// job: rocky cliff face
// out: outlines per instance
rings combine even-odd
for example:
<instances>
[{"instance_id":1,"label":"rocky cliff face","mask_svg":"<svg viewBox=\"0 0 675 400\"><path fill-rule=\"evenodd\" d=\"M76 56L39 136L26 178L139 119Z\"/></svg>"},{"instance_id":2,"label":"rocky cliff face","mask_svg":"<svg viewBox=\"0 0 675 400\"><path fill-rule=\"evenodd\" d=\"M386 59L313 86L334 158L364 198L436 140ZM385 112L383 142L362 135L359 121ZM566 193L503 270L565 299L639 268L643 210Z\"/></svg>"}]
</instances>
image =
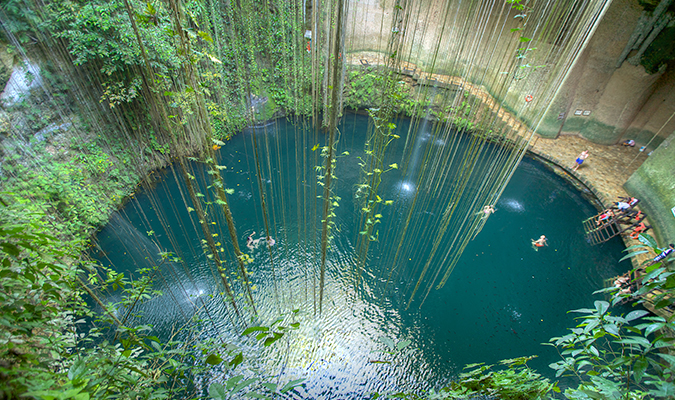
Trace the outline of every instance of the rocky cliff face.
<instances>
[{"instance_id":1,"label":"rocky cliff face","mask_svg":"<svg viewBox=\"0 0 675 400\"><path fill-rule=\"evenodd\" d=\"M675 2L668 0L657 1L615 0L603 10L602 18L588 38L583 49L576 57L576 62L552 101L532 101L530 113L520 112L523 96L532 93L536 97L549 95L550 81L539 85L533 82L539 77L535 73L521 80L516 79L505 88L498 76L512 72L504 61L520 55L518 36L524 27L523 11L514 10L505 2L488 9L476 7L480 2L451 3L428 1L416 3L417 9L408 11L402 20L397 20L392 2L385 0L369 0L356 3L347 30L348 52L366 51L379 52L386 58L388 44L382 33L404 28L406 37L404 60L414 64L422 71L438 74L459 75L483 88L519 119L532 126L538 113L546 112L537 128L538 135L553 139L561 135L578 135L594 143L612 145L631 138L653 156L628 180L626 188L631 194L642 199L645 208L653 220L656 234L664 241L675 241L675 219L671 211L675 204L674 176L675 156L669 146L675 126L675 41L671 38L675 33ZM569 43L538 31L528 31L533 39L526 54L528 65L545 65L545 72L553 72L561 66L548 63L545 55L564 50ZM555 16L542 24L548 26L559 24L562 17ZM472 31L489 33L478 38ZM532 9L527 14L538 12Z\"/></svg>"},{"instance_id":2,"label":"rocky cliff face","mask_svg":"<svg viewBox=\"0 0 675 400\"><path fill-rule=\"evenodd\" d=\"M675 104L675 92L669 89L675 85L675 62L667 64L670 48L657 47L658 39L667 34L673 19L672 1L666 0L646 8L636 0L615 0L607 9L547 112L536 133L553 139L561 134L576 134L598 144L616 144L625 139L634 139L639 146L647 145L651 151L675 129L675 119L668 121ZM505 2L488 9L476 7L476 2L448 5L443 2L423 1L416 4L416 9L407 11L399 22L393 13L391 1L369 0L355 4L347 29L348 51L387 51L386 33L403 26L406 34L403 58L427 72L459 75L485 87L489 93L504 101L507 108L516 110L521 99L527 92L537 88L544 94L540 84L532 82L536 76L511 84L508 91L501 90L498 76L507 72L504 60L515 57L520 46L517 29L523 29L523 11L515 10ZM539 21L542 26L552 26L548 35L541 29L532 32L533 43L527 60L530 65L546 65L547 54L564 49L574 38L552 39L562 16L553 16L550 21ZM656 71L647 71L643 64L654 66L652 59L657 59ZM480 36L472 34L472 27L487 34ZM654 51L664 53L665 57L654 56ZM545 67L550 71L557 67L549 64Z\"/></svg>"}]
</instances>

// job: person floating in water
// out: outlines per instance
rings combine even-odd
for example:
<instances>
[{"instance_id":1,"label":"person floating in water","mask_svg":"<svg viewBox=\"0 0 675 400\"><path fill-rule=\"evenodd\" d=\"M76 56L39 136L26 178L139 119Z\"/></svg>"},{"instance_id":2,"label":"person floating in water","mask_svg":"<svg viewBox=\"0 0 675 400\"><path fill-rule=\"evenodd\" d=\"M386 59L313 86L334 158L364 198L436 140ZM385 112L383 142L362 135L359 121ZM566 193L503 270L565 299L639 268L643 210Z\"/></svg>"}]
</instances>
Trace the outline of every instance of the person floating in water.
<instances>
[{"instance_id":1,"label":"person floating in water","mask_svg":"<svg viewBox=\"0 0 675 400\"><path fill-rule=\"evenodd\" d=\"M247 239L246 246L251 250L252 250L256 247L254 247L254 242L253 235L255 235L255 232L253 232L252 235L248 236Z\"/></svg>"},{"instance_id":2,"label":"person floating in water","mask_svg":"<svg viewBox=\"0 0 675 400\"><path fill-rule=\"evenodd\" d=\"M254 232L249 236L247 237L247 241L246 246L251 250L255 250L259 245L259 243L262 238L257 239L253 239L253 234L254 236L256 232Z\"/></svg>"},{"instance_id":3,"label":"person floating in water","mask_svg":"<svg viewBox=\"0 0 675 400\"><path fill-rule=\"evenodd\" d=\"M487 218L487 217L492 214L497 210L495 210L493 205L486 205L482 210L477 213L479 215L483 214L481 219Z\"/></svg>"},{"instance_id":4,"label":"person floating in water","mask_svg":"<svg viewBox=\"0 0 675 400\"><path fill-rule=\"evenodd\" d=\"M538 251L538 248L543 247L548 245L547 242L547 238L544 236L546 235L541 235L539 239L536 240L532 239L531 238L532 246L535 250L536 251Z\"/></svg>"},{"instance_id":5,"label":"person floating in water","mask_svg":"<svg viewBox=\"0 0 675 400\"><path fill-rule=\"evenodd\" d=\"M649 265L659 262L667 258L674 250L675 252L675 244L670 243L672 244L669 244L669 247L665 248L660 254L653 258Z\"/></svg>"},{"instance_id":6,"label":"person floating in water","mask_svg":"<svg viewBox=\"0 0 675 400\"><path fill-rule=\"evenodd\" d=\"M261 237L257 239L253 239L253 235L255 235L255 231L249 236L247 238L247 244L246 242L247 247L251 250L253 250L257 249L260 244L261 241L265 241L270 246L274 246L276 243L275 239L272 238L268 236L266 237Z\"/></svg>"}]
</instances>

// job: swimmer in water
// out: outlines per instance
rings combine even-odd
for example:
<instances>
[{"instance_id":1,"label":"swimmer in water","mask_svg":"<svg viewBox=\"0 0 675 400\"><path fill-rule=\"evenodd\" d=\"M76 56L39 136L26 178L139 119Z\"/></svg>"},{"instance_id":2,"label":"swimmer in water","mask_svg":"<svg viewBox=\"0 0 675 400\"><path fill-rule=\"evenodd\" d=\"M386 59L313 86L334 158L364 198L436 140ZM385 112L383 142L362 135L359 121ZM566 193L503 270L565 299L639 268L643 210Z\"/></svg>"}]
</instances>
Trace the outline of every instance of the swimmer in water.
<instances>
[{"instance_id":1,"label":"swimmer in water","mask_svg":"<svg viewBox=\"0 0 675 400\"><path fill-rule=\"evenodd\" d=\"M258 247L259 243L262 238L258 239L253 239L253 235L255 235L255 232L254 232L249 236L247 237L247 241L246 245L250 250L254 250Z\"/></svg>"},{"instance_id":2,"label":"swimmer in water","mask_svg":"<svg viewBox=\"0 0 675 400\"><path fill-rule=\"evenodd\" d=\"M532 247L536 250L534 251L538 251L538 248L541 247L547 246L547 237L546 239L545 235L541 235L539 239L537 240L531 239Z\"/></svg>"},{"instance_id":3,"label":"swimmer in water","mask_svg":"<svg viewBox=\"0 0 675 400\"><path fill-rule=\"evenodd\" d=\"M495 212L494 206L490 205L487 205L483 207L483 209L477 212L476 215L479 215L481 220L487 219L489 216Z\"/></svg>"},{"instance_id":4,"label":"swimmer in water","mask_svg":"<svg viewBox=\"0 0 675 400\"><path fill-rule=\"evenodd\" d=\"M272 238L268 236L266 239L267 242L270 247L275 245L276 241Z\"/></svg>"}]
</instances>

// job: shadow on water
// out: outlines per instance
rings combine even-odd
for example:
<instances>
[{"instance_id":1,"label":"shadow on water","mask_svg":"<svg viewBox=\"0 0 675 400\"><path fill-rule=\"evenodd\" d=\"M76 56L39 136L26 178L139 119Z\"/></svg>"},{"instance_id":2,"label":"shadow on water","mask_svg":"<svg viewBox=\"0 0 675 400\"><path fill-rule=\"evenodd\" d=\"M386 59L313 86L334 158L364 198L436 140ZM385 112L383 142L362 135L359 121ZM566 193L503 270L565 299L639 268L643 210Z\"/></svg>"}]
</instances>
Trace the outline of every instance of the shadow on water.
<instances>
[{"instance_id":1,"label":"shadow on water","mask_svg":"<svg viewBox=\"0 0 675 400\"><path fill-rule=\"evenodd\" d=\"M307 378L299 395L317 398L361 398L368 393L428 389L457 375L465 364L476 362L494 363L502 359L539 354L530 364L548 377L553 377L547 365L559 359L554 349L541 345L576 324L568 310L587 307L598 299L591 295L603 282L629 268L628 263L618 264L623 246L619 238L594 248L584 241L581 221L597 211L576 189L535 160L524 158L480 234L467 246L446 286L431 292L421 308L418 301L406 310L407 293L404 289L416 277L412 270L404 270L391 284L386 296L381 296L381 272L394 249L384 232L382 241L373 244L362 280L354 291L354 239L358 235L356 203L352 200L359 175L357 164L363 153L362 138L366 136L367 117L348 115L341 126L343 137L337 151L350 153L338 159L336 193L343 199L336 211L336 236L330 247L323 315L314 314L318 280L316 248L321 218L308 212L321 209L311 200L298 200L298 192L312 194L311 183L296 180L295 129L301 129L282 119L255 133L260 136L261 167L275 245L270 251L264 246L247 250L246 237L264 231L252 141L249 133L234 137L220 150L218 164L228 167L221 172L231 194L229 200L242 247L254 261L247 267L251 274L253 294L259 314L254 323L266 325L298 308L299 329L269 348L258 349L250 339L239 336L243 326L222 299L218 276L202 248L202 239L178 190L185 190L170 173L151 192L138 194L98 235L99 246L106 254L101 263L128 272L162 262L156 253L167 250L180 260L163 263L156 284L166 295L142 305L143 316L136 321L152 324L158 336L165 336L195 315L212 322L206 334L217 335L244 349L248 365L270 376L282 376L286 379ZM382 182L382 194L404 201L416 191L415 171L426 166L421 160L428 146L446 146L422 133L415 136L405 176L392 170ZM213 211L213 225L229 271L236 271L223 217ZM431 235L421 225L412 245L410 259L428 254ZM432 202L420 212L420 221L434 222L443 212L443 205ZM404 219L403 207L396 204L383 215L390 227ZM534 252L530 240L545 233L549 246ZM403 144L391 148L390 163L401 161ZM198 171L196 180L203 194L207 192L206 174ZM406 340L412 343L396 354L387 353L391 346ZM398 128L404 136L409 122L401 121ZM274 291L270 276L276 277L278 292ZM309 149L304 149L310 161L316 155Z\"/></svg>"}]
</instances>

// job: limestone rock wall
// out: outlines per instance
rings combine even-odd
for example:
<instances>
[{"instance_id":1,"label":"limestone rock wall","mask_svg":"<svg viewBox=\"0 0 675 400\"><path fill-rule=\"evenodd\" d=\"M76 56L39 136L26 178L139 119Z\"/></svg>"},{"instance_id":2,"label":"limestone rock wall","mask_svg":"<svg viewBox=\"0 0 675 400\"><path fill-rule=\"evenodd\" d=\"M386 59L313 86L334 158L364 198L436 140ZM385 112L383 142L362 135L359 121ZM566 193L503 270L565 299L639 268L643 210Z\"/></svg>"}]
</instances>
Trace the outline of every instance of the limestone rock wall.
<instances>
[{"instance_id":1,"label":"limestone rock wall","mask_svg":"<svg viewBox=\"0 0 675 400\"><path fill-rule=\"evenodd\" d=\"M640 206L647 214L653 229L662 246L668 243L675 243L675 216L672 210L675 209L675 133L671 133L641 166L628 180L625 184L625 189L632 195L640 199Z\"/></svg>"},{"instance_id":2,"label":"limestone rock wall","mask_svg":"<svg viewBox=\"0 0 675 400\"><path fill-rule=\"evenodd\" d=\"M668 121L673 112L675 79L674 66L650 74L638 62L648 45L672 17L666 11L672 0L663 0L662 8L648 12L635 0L613 0L536 131L543 137L554 138L561 134L579 135L594 143L610 145L633 138L639 146L647 145L649 150L655 149L675 128L675 119ZM394 21L393 0L365 0L352 3L346 34L347 51L386 52L388 35L396 25L405 27L405 42L403 58L427 72L460 75L482 86L511 110L517 110L525 93L536 92L536 84L525 81L513 83L506 91L497 75L507 73L508 67L504 61L515 57L519 33L513 34L510 29L519 27L517 13L505 2L496 2L492 8L485 8L487 3L478 1L460 2L423 0L406 3L409 8L400 21ZM545 64L545 57L536 58L536 53L545 54L551 50L559 51L566 43L553 43L549 34L534 37L531 63ZM539 107L538 112L543 112L547 102L536 105L534 101L530 108ZM477 31L484 28L485 36L472 35L472 26ZM559 23L554 16L548 23ZM549 93L540 89L540 97ZM529 115L521 115L528 124ZM549 70L558 65L548 65ZM471 67L472 63L483 67Z\"/></svg>"},{"instance_id":3,"label":"limestone rock wall","mask_svg":"<svg viewBox=\"0 0 675 400\"><path fill-rule=\"evenodd\" d=\"M675 241L675 218L670 210L675 204L675 144L671 145L675 129L675 64L650 73L638 62L662 29L668 29L675 17L668 10L675 0L664 0L647 12L637 0L613 0L559 90L537 128L537 134L547 138L556 138L560 135L578 135L596 144L615 145L627 139L635 140L638 147L646 146L646 152L654 152L624 186L629 193L641 199L644 210L648 213L657 235L662 241ZM525 84L522 88L504 90L495 86L497 74L504 74L505 66L498 61L512 58L516 49L512 41L506 40L490 47L490 39L471 37L471 27L486 24L486 32L493 32L499 21L505 21L505 32L517 26L517 12L498 1L487 15L480 15L482 7L475 7L480 1L460 2L422 0L405 4L415 6L404 22L406 41L404 59L416 65L424 71L445 74L459 74L488 91L526 124L548 105L549 101L531 103L532 113L517 112L523 95L532 89ZM393 21L393 0L363 0L353 3L345 41L349 44L347 51L374 51L386 54L388 34L399 21ZM534 46L540 51L562 48L569 43L555 43L544 36ZM488 60L482 70L467 71L470 60ZM477 39L484 45L468 51ZM490 60L486 54L487 49L495 52ZM540 89L538 93L542 97L549 94ZM561 68L558 64L546 68ZM453 65L446 60L457 60ZM461 3L456 9L449 8Z\"/></svg>"},{"instance_id":4,"label":"limestone rock wall","mask_svg":"<svg viewBox=\"0 0 675 400\"><path fill-rule=\"evenodd\" d=\"M611 145L626 139L634 139L639 146L648 145L649 150L656 148L675 128L675 120L671 120L668 126L662 127L672 114L675 97L670 90L675 84L675 75L672 67L649 75L641 65L633 65L641 48L634 50L629 45L641 31L650 32L643 27L652 14L646 13L636 0L615 0L610 7L576 65L540 128L539 133L545 137L555 138L560 134L577 134L595 143Z\"/></svg>"}]
</instances>

